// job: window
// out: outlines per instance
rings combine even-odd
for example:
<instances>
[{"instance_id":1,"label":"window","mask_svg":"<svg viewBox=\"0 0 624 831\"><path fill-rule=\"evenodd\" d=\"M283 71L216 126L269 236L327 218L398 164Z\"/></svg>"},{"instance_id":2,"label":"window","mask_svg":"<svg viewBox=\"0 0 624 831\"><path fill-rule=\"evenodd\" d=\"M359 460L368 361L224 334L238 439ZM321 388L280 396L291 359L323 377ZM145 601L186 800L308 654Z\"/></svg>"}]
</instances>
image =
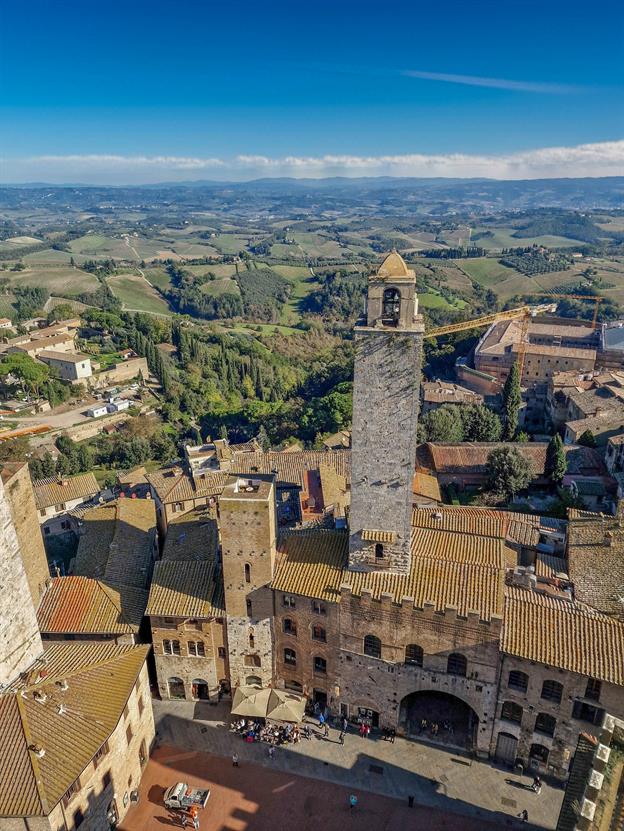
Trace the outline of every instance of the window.
<instances>
[{"instance_id":1,"label":"window","mask_svg":"<svg viewBox=\"0 0 624 831\"><path fill-rule=\"evenodd\" d=\"M80 827L84 820L84 816L83 812L78 808L73 815L73 820L74 828L76 829Z\"/></svg>"},{"instance_id":2,"label":"window","mask_svg":"<svg viewBox=\"0 0 624 831\"><path fill-rule=\"evenodd\" d=\"M180 642L177 640L173 640L172 643L172 650L174 655L179 656L180 656L181 652L180 651Z\"/></svg>"},{"instance_id":3,"label":"window","mask_svg":"<svg viewBox=\"0 0 624 831\"><path fill-rule=\"evenodd\" d=\"M326 637L326 630L322 626L318 625L314 625L312 628L312 639L322 642L326 642L327 638Z\"/></svg>"},{"instance_id":4,"label":"window","mask_svg":"<svg viewBox=\"0 0 624 831\"><path fill-rule=\"evenodd\" d=\"M556 719L551 715L544 713L539 713L536 719L534 731L549 736L553 736L555 731Z\"/></svg>"},{"instance_id":5,"label":"window","mask_svg":"<svg viewBox=\"0 0 624 831\"><path fill-rule=\"evenodd\" d=\"M108 742L105 742L97 751L93 758L94 768L98 769L97 768L101 761L106 755L108 753L109 747Z\"/></svg>"},{"instance_id":6,"label":"window","mask_svg":"<svg viewBox=\"0 0 624 831\"><path fill-rule=\"evenodd\" d=\"M167 639L165 639L162 644L163 652L163 654L173 654L172 652L172 648L171 641Z\"/></svg>"},{"instance_id":7,"label":"window","mask_svg":"<svg viewBox=\"0 0 624 831\"><path fill-rule=\"evenodd\" d=\"M143 739L140 745L139 752L139 759L141 767L144 767L147 761L147 753L145 740Z\"/></svg>"},{"instance_id":8,"label":"window","mask_svg":"<svg viewBox=\"0 0 624 831\"><path fill-rule=\"evenodd\" d=\"M226 652L225 647L221 646L219 647L218 648L218 657L221 659L225 659L226 655Z\"/></svg>"},{"instance_id":9,"label":"window","mask_svg":"<svg viewBox=\"0 0 624 831\"><path fill-rule=\"evenodd\" d=\"M312 610L314 614L322 615L326 615L327 611L325 603L321 601L313 600L312 603Z\"/></svg>"},{"instance_id":10,"label":"window","mask_svg":"<svg viewBox=\"0 0 624 831\"><path fill-rule=\"evenodd\" d=\"M595 701L599 701L600 697L601 689L601 681L594 679L588 679L587 685L585 693L585 698Z\"/></svg>"},{"instance_id":11,"label":"window","mask_svg":"<svg viewBox=\"0 0 624 831\"><path fill-rule=\"evenodd\" d=\"M201 657L205 657L205 646L203 641L188 641L188 652L189 656Z\"/></svg>"},{"instance_id":12,"label":"window","mask_svg":"<svg viewBox=\"0 0 624 831\"><path fill-rule=\"evenodd\" d=\"M384 557L384 548L383 544L379 543L378 542L375 546L375 557L377 560L385 558Z\"/></svg>"},{"instance_id":13,"label":"window","mask_svg":"<svg viewBox=\"0 0 624 831\"><path fill-rule=\"evenodd\" d=\"M178 677L173 677L168 679L168 685L169 697L172 699L185 699L185 688L183 680Z\"/></svg>"},{"instance_id":14,"label":"window","mask_svg":"<svg viewBox=\"0 0 624 831\"><path fill-rule=\"evenodd\" d=\"M376 658L381 658L381 643L380 639L373 635L367 635L364 639L363 649L365 655Z\"/></svg>"},{"instance_id":15,"label":"window","mask_svg":"<svg viewBox=\"0 0 624 831\"><path fill-rule=\"evenodd\" d=\"M464 655L457 653L452 653L448 656L447 667L447 673L453 675L466 677L467 672L467 660Z\"/></svg>"},{"instance_id":16,"label":"window","mask_svg":"<svg viewBox=\"0 0 624 831\"><path fill-rule=\"evenodd\" d=\"M42 509L40 509L39 513L41 517L45 517L46 515L46 509L44 508Z\"/></svg>"},{"instance_id":17,"label":"window","mask_svg":"<svg viewBox=\"0 0 624 831\"><path fill-rule=\"evenodd\" d=\"M175 512L179 512L184 510L184 503L182 502L177 502L173 504L172 511Z\"/></svg>"},{"instance_id":18,"label":"window","mask_svg":"<svg viewBox=\"0 0 624 831\"><path fill-rule=\"evenodd\" d=\"M287 648L284 651L284 661L287 665L292 666L296 666L297 661L296 657L296 653L293 649Z\"/></svg>"},{"instance_id":19,"label":"window","mask_svg":"<svg viewBox=\"0 0 624 831\"><path fill-rule=\"evenodd\" d=\"M581 721L585 721L595 725L601 724L604 716L604 710L601 708L592 706L577 699L574 703L572 713L573 718Z\"/></svg>"},{"instance_id":20,"label":"window","mask_svg":"<svg viewBox=\"0 0 624 831\"><path fill-rule=\"evenodd\" d=\"M72 799L75 794L80 790L80 777L72 783L65 793L63 797L63 803L66 807Z\"/></svg>"},{"instance_id":21,"label":"window","mask_svg":"<svg viewBox=\"0 0 624 831\"><path fill-rule=\"evenodd\" d=\"M254 649L255 647L255 638L253 633L250 633L248 637L249 643L249 648Z\"/></svg>"},{"instance_id":22,"label":"window","mask_svg":"<svg viewBox=\"0 0 624 831\"><path fill-rule=\"evenodd\" d=\"M297 634L297 628L296 623L293 619L289 618L285 618L283 622L283 629L284 633L294 636L298 635Z\"/></svg>"},{"instance_id":23,"label":"window","mask_svg":"<svg viewBox=\"0 0 624 831\"><path fill-rule=\"evenodd\" d=\"M245 582L250 584L251 580L251 567L249 564L245 564L244 566Z\"/></svg>"},{"instance_id":24,"label":"window","mask_svg":"<svg viewBox=\"0 0 624 831\"><path fill-rule=\"evenodd\" d=\"M291 680L293 681L285 681L285 689L299 694L303 694L303 687L301 683L297 681Z\"/></svg>"},{"instance_id":25,"label":"window","mask_svg":"<svg viewBox=\"0 0 624 831\"><path fill-rule=\"evenodd\" d=\"M513 689L523 692L526 692L528 688L528 675L520 671L513 670L509 672L508 682L508 686Z\"/></svg>"},{"instance_id":26,"label":"window","mask_svg":"<svg viewBox=\"0 0 624 831\"><path fill-rule=\"evenodd\" d=\"M111 771L109 770L103 774L102 779L102 790L105 790L110 784L111 786L112 780Z\"/></svg>"},{"instance_id":27,"label":"window","mask_svg":"<svg viewBox=\"0 0 624 831\"><path fill-rule=\"evenodd\" d=\"M252 603L250 599L246 599L246 611L248 616L251 617L252 615Z\"/></svg>"},{"instance_id":28,"label":"window","mask_svg":"<svg viewBox=\"0 0 624 831\"><path fill-rule=\"evenodd\" d=\"M522 707L516 703L511 701L507 701L503 703L501 714L501 719L519 724L521 723L523 711Z\"/></svg>"},{"instance_id":29,"label":"window","mask_svg":"<svg viewBox=\"0 0 624 831\"><path fill-rule=\"evenodd\" d=\"M319 674L326 674L327 670L327 661L323 658L319 656L315 656L313 659L313 669L314 673Z\"/></svg>"},{"instance_id":30,"label":"window","mask_svg":"<svg viewBox=\"0 0 624 831\"><path fill-rule=\"evenodd\" d=\"M424 650L419 645L413 644L407 644L405 651L405 663L416 666L423 667Z\"/></svg>"},{"instance_id":31,"label":"window","mask_svg":"<svg viewBox=\"0 0 624 831\"><path fill-rule=\"evenodd\" d=\"M256 655L244 655L244 665L251 667L261 667L261 660L260 656Z\"/></svg>"},{"instance_id":32,"label":"window","mask_svg":"<svg viewBox=\"0 0 624 831\"><path fill-rule=\"evenodd\" d=\"M138 700L138 707L139 715L142 715L144 710L144 703L143 696L141 695Z\"/></svg>"},{"instance_id":33,"label":"window","mask_svg":"<svg viewBox=\"0 0 624 831\"><path fill-rule=\"evenodd\" d=\"M296 606L296 601L294 596L283 594L283 606L294 609Z\"/></svg>"},{"instance_id":34,"label":"window","mask_svg":"<svg viewBox=\"0 0 624 831\"><path fill-rule=\"evenodd\" d=\"M133 737L132 725L128 725L127 729L126 730L126 734L127 744L129 745Z\"/></svg>"},{"instance_id":35,"label":"window","mask_svg":"<svg viewBox=\"0 0 624 831\"><path fill-rule=\"evenodd\" d=\"M563 687L561 683L551 680L545 680L542 687L541 698L545 700L552 701L557 703L561 702L562 697Z\"/></svg>"}]
</instances>

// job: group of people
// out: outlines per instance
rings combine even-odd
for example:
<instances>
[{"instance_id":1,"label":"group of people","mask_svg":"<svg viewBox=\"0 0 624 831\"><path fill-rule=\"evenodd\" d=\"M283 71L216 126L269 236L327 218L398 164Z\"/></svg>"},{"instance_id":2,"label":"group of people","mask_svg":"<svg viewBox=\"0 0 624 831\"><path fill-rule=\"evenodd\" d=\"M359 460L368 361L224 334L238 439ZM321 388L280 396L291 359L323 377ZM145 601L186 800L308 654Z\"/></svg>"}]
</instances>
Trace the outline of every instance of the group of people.
<instances>
[{"instance_id":1,"label":"group of people","mask_svg":"<svg viewBox=\"0 0 624 831\"><path fill-rule=\"evenodd\" d=\"M427 718L423 718L418 727L418 734L420 735L428 733L434 738L438 736L441 728L450 739L454 736L454 730L453 723L449 720L445 720L440 723L434 721L428 722Z\"/></svg>"},{"instance_id":2,"label":"group of people","mask_svg":"<svg viewBox=\"0 0 624 831\"><path fill-rule=\"evenodd\" d=\"M309 728L305 727L299 728L297 724L286 723L282 725L272 724L264 724L258 721L241 719L231 724L231 730L239 734L248 742L263 741L274 746L291 743L298 743L302 737L309 738Z\"/></svg>"},{"instance_id":3,"label":"group of people","mask_svg":"<svg viewBox=\"0 0 624 831\"><path fill-rule=\"evenodd\" d=\"M180 812L181 820L181 827L186 828L189 824L195 831L199 831L200 826L199 819L199 808L194 805L189 808L188 812L184 810Z\"/></svg>"}]
</instances>

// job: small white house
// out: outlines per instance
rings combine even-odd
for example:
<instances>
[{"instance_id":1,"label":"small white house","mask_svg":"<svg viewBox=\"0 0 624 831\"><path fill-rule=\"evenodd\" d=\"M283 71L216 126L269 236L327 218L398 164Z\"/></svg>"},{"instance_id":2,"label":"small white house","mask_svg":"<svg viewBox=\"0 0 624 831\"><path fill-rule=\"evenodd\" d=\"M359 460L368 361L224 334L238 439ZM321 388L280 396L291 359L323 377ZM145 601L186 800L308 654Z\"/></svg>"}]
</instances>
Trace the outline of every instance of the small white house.
<instances>
[{"instance_id":1,"label":"small white house","mask_svg":"<svg viewBox=\"0 0 624 831\"><path fill-rule=\"evenodd\" d=\"M97 418L107 414L108 411L107 406L108 405L101 404L93 406L87 409L87 415L92 418Z\"/></svg>"},{"instance_id":2,"label":"small white house","mask_svg":"<svg viewBox=\"0 0 624 831\"><path fill-rule=\"evenodd\" d=\"M11 329L12 327L12 323L10 319L6 318L2 317L4 318L0 318L0 329Z\"/></svg>"},{"instance_id":3,"label":"small white house","mask_svg":"<svg viewBox=\"0 0 624 831\"><path fill-rule=\"evenodd\" d=\"M92 370L90 358L86 355L78 353L71 354L49 350L45 350L37 353L37 359L47 364L59 373L61 379L70 381L74 383L92 376Z\"/></svg>"},{"instance_id":4,"label":"small white house","mask_svg":"<svg viewBox=\"0 0 624 831\"><path fill-rule=\"evenodd\" d=\"M112 401L107 404L107 411L110 413L120 412L129 409L131 401L127 399L121 399L116 401Z\"/></svg>"}]
</instances>

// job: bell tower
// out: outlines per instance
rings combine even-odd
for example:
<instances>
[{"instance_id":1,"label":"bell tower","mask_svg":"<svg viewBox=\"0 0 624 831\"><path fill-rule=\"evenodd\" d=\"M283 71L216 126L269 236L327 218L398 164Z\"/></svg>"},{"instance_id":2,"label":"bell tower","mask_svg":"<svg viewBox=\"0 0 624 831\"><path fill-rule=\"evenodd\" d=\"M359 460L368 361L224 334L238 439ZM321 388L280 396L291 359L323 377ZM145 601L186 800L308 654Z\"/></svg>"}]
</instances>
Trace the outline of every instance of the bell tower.
<instances>
[{"instance_id":1,"label":"bell tower","mask_svg":"<svg viewBox=\"0 0 624 831\"><path fill-rule=\"evenodd\" d=\"M354 570L380 570L408 574L411 565L410 548L411 535L412 487L416 457L420 367L424 325L418 310L415 272L409 268L396 250L388 255L377 272L369 278L366 314L355 326L355 353L352 449L352 488L350 516L349 567Z\"/></svg>"}]
</instances>

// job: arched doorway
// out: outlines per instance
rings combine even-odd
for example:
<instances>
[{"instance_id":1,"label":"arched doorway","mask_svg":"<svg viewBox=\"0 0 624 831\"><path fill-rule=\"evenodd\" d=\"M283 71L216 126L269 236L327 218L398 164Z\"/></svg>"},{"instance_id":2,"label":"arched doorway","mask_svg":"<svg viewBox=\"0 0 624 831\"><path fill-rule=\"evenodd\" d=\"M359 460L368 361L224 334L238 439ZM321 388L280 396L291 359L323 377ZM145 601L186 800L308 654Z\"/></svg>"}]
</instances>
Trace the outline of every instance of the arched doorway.
<instances>
[{"instance_id":1,"label":"arched doorway","mask_svg":"<svg viewBox=\"0 0 624 831\"><path fill-rule=\"evenodd\" d=\"M198 700L209 700L209 693L208 684L205 680L201 679L193 679L192 684L192 693L193 699Z\"/></svg>"},{"instance_id":2,"label":"arched doorway","mask_svg":"<svg viewBox=\"0 0 624 831\"><path fill-rule=\"evenodd\" d=\"M474 747L479 719L477 715L471 707L460 699L450 694L434 691L424 691L411 693L403 699L400 706L399 728L407 735L414 738L420 737L429 741L458 746L470 750Z\"/></svg>"},{"instance_id":3,"label":"arched doorway","mask_svg":"<svg viewBox=\"0 0 624 831\"><path fill-rule=\"evenodd\" d=\"M186 697L184 683L182 679L178 677L172 677L168 679L168 683L169 699L183 699Z\"/></svg>"},{"instance_id":4,"label":"arched doorway","mask_svg":"<svg viewBox=\"0 0 624 831\"><path fill-rule=\"evenodd\" d=\"M518 740L514 735L504 732L498 733L495 755L496 760L508 765L512 765L516 762L517 752Z\"/></svg>"}]
</instances>

